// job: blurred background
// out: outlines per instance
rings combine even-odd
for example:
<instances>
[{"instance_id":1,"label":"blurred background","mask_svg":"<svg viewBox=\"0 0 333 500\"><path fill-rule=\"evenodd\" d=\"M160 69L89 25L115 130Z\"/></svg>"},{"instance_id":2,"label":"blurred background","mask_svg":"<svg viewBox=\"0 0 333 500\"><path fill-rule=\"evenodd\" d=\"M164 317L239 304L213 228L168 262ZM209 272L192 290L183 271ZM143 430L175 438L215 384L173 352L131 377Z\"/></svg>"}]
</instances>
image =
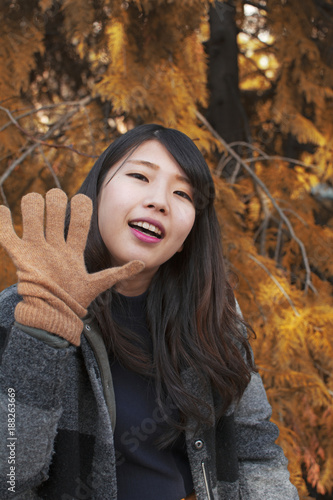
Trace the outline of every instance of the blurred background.
<instances>
[{"instance_id":1,"label":"blurred background","mask_svg":"<svg viewBox=\"0 0 333 500\"><path fill-rule=\"evenodd\" d=\"M191 137L205 156L213 174L218 195L216 205L220 221L225 255L236 294L245 317L254 327L257 337L252 343L256 359L273 411L273 418L280 430L279 442L288 458L291 477L302 499L333 499L333 199L333 0L231 0L226 2L203 0L0 0L0 202L10 207L17 233L21 235L20 198L31 190L42 193L58 185L70 196L76 192L96 159L114 138L139 124L153 122L181 130ZM16 282L15 267L1 248L0 290Z\"/></svg>"}]
</instances>

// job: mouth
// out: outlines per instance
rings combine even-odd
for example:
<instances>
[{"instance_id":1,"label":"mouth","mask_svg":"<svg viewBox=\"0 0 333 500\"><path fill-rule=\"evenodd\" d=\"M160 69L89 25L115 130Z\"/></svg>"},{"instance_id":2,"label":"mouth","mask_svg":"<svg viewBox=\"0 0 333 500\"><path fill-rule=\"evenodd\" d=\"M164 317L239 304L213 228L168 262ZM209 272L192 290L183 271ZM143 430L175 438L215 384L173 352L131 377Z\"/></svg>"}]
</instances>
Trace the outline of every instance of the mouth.
<instances>
[{"instance_id":1,"label":"mouth","mask_svg":"<svg viewBox=\"0 0 333 500\"><path fill-rule=\"evenodd\" d=\"M154 237L158 239L162 239L164 236L164 231L162 227L143 220L136 220L138 221L133 221L129 222L129 226L147 235Z\"/></svg>"}]
</instances>

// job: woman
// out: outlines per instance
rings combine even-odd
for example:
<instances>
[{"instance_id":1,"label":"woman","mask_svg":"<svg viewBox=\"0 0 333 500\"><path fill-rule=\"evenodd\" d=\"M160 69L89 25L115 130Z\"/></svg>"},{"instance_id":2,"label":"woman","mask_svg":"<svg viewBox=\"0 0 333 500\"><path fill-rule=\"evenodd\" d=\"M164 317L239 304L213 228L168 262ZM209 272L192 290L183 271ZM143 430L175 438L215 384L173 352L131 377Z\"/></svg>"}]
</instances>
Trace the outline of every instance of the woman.
<instances>
[{"instance_id":1,"label":"woman","mask_svg":"<svg viewBox=\"0 0 333 500\"><path fill-rule=\"evenodd\" d=\"M41 196L32 193L22 199L23 239L18 238L12 228L8 208L0 207L1 243L11 255L18 269L18 286L5 290L1 295L0 322L3 341L1 381L5 402L5 418L9 407L15 426L5 427L3 433L8 439L2 449L2 498L36 498L57 499L179 500L184 497L206 500L217 499L275 500L298 499L296 488L290 484L283 451L274 443L278 430L269 420L271 412L260 377L256 372L243 322L238 313L235 299L224 269L218 224L214 208L214 185L208 168L200 152L189 138L180 132L157 125L143 125L132 130L115 141L99 158L66 212L67 198L61 190L51 190L46 196L45 237L43 221L44 202ZM7 442L13 447L15 463L9 464Z\"/></svg>"}]
</instances>

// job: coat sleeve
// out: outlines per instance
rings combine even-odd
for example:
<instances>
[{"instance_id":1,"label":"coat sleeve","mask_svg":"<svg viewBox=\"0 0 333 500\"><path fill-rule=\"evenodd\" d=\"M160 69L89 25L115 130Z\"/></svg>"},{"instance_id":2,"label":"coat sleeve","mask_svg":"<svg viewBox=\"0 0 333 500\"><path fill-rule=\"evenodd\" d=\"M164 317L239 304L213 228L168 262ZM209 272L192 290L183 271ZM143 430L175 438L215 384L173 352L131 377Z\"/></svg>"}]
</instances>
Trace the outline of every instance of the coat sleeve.
<instances>
[{"instance_id":1,"label":"coat sleeve","mask_svg":"<svg viewBox=\"0 0 333 500\"><path fill-rule=\"evenodd\" d=\"M50 346L26 333L14 325L14 310L19 298L13 286L0 294L0 433L2 437L0 445L0 499L37 498L33 492L47 477L53 451L53 445L62 411L61 396L66 380L64 376L64 366L72 348L58 349Z\"/></svg>"},{"instance_id":2,"label":"coat sleeve","mask_svg":"<svg viewBox=\"0 0 333 500\"><path fill-rule=\"evenodd\" d=\"M299 499L296 487L290 483L287 465L287 460L281 448L274 443L278 436L278 428L270 419L272 413L260 375L254 372L248 386L235 412L235 420L236 442L239 465L240 497L243 500L295 500Z\"/></svg>"}]
</instances>

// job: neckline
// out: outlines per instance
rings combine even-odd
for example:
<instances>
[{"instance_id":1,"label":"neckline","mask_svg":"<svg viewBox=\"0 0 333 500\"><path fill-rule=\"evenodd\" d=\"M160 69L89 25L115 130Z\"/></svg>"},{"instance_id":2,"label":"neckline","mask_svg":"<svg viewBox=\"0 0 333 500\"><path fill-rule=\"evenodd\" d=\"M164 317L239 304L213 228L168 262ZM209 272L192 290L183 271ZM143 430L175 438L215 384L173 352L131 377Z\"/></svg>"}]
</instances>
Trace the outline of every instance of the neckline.
<instances>
[{"instance_id":1,"label":"neckline","mask_svg":"<svg viewBox=\"0 0 333 500\"><path fill-rule=\"evenodd\" d=\"M147 290L141 294L134 296L130 296L124 295L118 292L117 291L117 295L115 295L115 297L119 297L120 300L126 303L137 303L142 302L146 300L148 294L148 290Z\"/></svg>"},{"instance_id":2,"label":"neckline","mask_svg":"<svg viewBox=\"0 0 333 500\"><path fill-rule=\"evenodd\" d=\"M136 318L141 321L146 319L146 303L147 299L148 291L144 291L146 292L136 296L128 296L121 294L118 292L114 295L111 307L113 315L118 318L126 318L130 319Z\"/></svg>"}]
</instances>

